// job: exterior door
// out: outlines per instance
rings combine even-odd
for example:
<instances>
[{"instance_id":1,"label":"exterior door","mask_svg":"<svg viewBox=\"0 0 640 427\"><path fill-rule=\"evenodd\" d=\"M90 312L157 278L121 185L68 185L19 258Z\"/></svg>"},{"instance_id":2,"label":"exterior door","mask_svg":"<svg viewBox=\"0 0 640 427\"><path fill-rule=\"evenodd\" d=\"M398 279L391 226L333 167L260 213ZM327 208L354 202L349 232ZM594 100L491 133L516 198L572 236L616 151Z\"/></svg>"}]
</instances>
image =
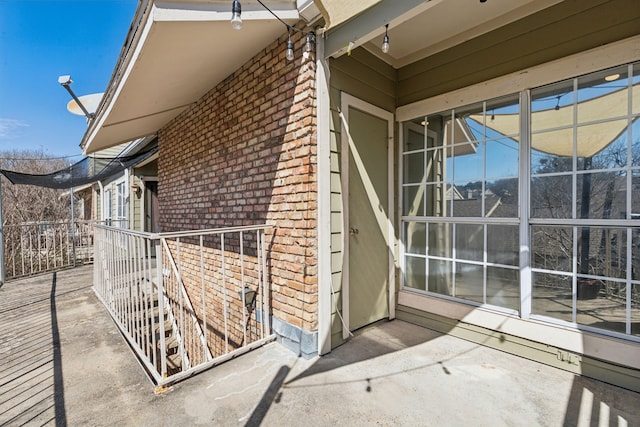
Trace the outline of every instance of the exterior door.
<instances>
[{"instance_id":1,"label":"exterior door","mask_svg":"<svg viewBox=\"0 0 640 427\"><path fill-rule=\"evenodd\" d=\"M343 293L343 310L349 331L342 331L346 338L349 332L379 320L390 317L394 305L392 284L393 258L393 227L392 208L388 202L392 200L390 179L390 155L393 145L393 118L392 114L343 93L343 96L343 168L348 177L343 189L345 205L345 263L342 269L346 271Z\"/></svg>"},{"instance_id":2,"label":"exterior door","mask_svg":"<svg viewBox=\"0 0 640 427\"><path fill-rule=\"evenodd\" d=\"M158 202L157 191L158 185L157 181L146 181L145 184L147 193L147 199L145 205L145 231L156 233L160 231L158 224L159 224L158 217Z\"/></svg>"}]
</instances>

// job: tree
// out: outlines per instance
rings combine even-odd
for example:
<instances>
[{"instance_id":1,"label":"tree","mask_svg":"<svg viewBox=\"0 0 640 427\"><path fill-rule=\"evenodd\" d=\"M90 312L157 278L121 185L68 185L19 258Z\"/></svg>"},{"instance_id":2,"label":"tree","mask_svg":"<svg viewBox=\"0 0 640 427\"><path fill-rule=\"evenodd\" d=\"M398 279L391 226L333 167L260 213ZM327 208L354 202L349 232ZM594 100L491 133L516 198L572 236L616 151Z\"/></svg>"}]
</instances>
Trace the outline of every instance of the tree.
<instances>
[{"instance_id":1,"label":"tree","mask_svg":"<svg viewBox=\"0 0 640 427\"><path fill-rule=\"evenodd\" d=\"M64 191L28 185L13 185L2 175L2 213L3 225L12 224L19 224L29 222L56 221L68 221L71 217L69 196ZM23 173L36 174L47 174L70 166L66 159L52 158L41 151L13 150L0 152L0 169L4 169Z\"/></svg>"}]
</instances>

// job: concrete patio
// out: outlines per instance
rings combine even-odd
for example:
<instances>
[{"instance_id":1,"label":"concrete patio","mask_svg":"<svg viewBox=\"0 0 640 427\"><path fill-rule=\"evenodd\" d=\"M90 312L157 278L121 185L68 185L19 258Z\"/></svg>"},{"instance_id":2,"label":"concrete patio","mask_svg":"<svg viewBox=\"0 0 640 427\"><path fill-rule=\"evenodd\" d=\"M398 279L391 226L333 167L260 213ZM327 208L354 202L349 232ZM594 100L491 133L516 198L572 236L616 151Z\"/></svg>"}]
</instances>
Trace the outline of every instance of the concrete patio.
<instances>
[{"instance_id":1,"label":"concrete patio","mask_svg":"<svg viewBox=\"0 0 640 427\"><path fill-rule=\"evenodd\" d=\"M167 425L306 425L412 425L561 426L586 425L627 426L640 425L640 394L602 383L399 321L387 322L370 327L327 356L310 360L301 359L277 343L273 343L175 385L162 395L155 395L151 384L108 315L92 293L92 265L75 269L9 282L0 291L0 425Z\"/></svg>"}]
</instances>

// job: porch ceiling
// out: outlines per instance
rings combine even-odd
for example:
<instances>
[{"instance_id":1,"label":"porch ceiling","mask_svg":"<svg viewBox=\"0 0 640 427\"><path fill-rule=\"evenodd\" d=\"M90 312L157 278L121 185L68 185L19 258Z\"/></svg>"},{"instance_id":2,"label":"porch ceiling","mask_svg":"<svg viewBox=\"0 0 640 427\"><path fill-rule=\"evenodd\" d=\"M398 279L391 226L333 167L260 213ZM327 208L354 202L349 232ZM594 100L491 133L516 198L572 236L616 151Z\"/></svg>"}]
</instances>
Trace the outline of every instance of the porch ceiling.
<instances>
[{"instance_id":1,"label":"porch ceiling","mask_svg":"<svg viewBox=\"0 0 640 427\"><path fill-rule=\"evenodd\" d=\"M138 24L134 23L129 36L133 41L126 44L102 103L83 138L81 146L87 154L154 133L196 101L209 90L239 68L258 52L279 37L285 30L282 24L255 2L242 1L244 25L239 32L230 27L231 1L177 1L167 3L152 1L147 5L143 1L138 12L140 18ZM268 5L287 23L294 24L299 20L296 2L292 0Z\"/></svg>"},{"instance_id":2,"label":"porch ceiling","mask_svg":"<svg viewBox=\"0 0 640 427\"><path fill-rule=\"evenodd\" d=\"M362 46L394 67L399 68L529 15L558 3L564 0L488 0L482 4L479 0L404 0L400 4L395 0L382 0L377 4L350 20L347 25L341 25L329 30L325 49L327 56L337 57L347 52L350 42L353 47ZM388 54L383 54L380 49L387 22L389 25L390 49ZM327 0L319 0L323 3Z\"/></svg>"}]
</instances>

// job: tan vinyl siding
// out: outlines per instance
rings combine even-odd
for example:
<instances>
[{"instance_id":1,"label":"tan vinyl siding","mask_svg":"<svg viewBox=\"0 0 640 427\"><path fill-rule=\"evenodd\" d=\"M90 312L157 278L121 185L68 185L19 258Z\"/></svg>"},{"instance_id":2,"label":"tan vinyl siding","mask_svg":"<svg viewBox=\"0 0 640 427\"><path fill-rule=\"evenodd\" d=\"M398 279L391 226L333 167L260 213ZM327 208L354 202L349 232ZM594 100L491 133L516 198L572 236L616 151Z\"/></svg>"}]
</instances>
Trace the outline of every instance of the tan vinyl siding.
<instances>
[{"instance_id":1,"label":"tan vinyl siding","mask_svg":"<svg viewBox=\"0 0 640 427\"><path fill-rule=\"evenodd\" d=\"M349 55L344 55L339 58L330 60L331 76L331 105L332 111L337 111L340 104L339 92L343 91L388 111L394 111L396 106L395 98L396 84L396 70L364 49L356 49Z\"/></svg>"},{"instance_id":2,"label":"tan vinyl siding","mask_svg":"<svg viewBox=\"0 0 640 427\"><path fill-rule=\"evenodd\" d=\"M640 33L640 2L636 0L566 0L561 3L452 48L406 66L398 70L398 106L441 94L596 47L632 36Z\"/></svg>"},{"instance_id":3,"label":"tan vinyl siding","mask_svg":"<svg viewBox=\"0 0 640 427\"><path fill-rule=\"evenodd\" d=\"M374 105L389 111L394 111L396 106L395 96L396 86L396 70L370 53L363 49L357 49L349 56L345 55L337 59L330 59L331 78L330 85L331 131L331 257L332 279L332 307L331 338L332 348L342 344L342 323L336 310L342 310L342 269L343 255L342 251L343 241L343 218L341 181L341 155L340 151L341 129L340 107L341 103L341 92L343 91Z\"/></svg>"},{"instance_id":4,"label":"tan vinyl siding","mask_svg":"<svg viewBox=\"0 0 640 427\"><path fill-rule=\"evenodd\" d=\"M130 144L128 143L124 143L119 145L102 150L94 154L93 155L98 158L109 158L116 157Z\"/></svg>"}]
</instances>

